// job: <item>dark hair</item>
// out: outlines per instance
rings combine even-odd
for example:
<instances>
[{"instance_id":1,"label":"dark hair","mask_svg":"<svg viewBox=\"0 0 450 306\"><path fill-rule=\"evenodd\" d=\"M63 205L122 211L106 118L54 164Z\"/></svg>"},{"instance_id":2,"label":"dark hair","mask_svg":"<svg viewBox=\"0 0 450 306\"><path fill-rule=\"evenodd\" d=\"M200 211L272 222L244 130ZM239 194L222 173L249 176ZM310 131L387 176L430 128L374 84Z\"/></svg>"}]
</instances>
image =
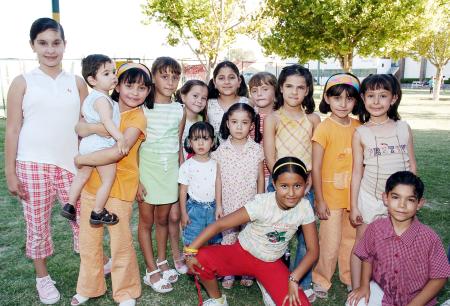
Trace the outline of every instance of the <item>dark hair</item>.
<instances>
[{"instance_id":1,"label":"dark hair","mask_svg":"<svg viewBox=\"0 0 450 306\"><path fill-rule=\"evenodd\" d=\"M220 94L216 87L215 88L214 80L217 76L222 68L226 68L227 67L233 70L234 73L240 78L241 82L236 94L238 96L248 97L248 90L246 85L245 80L242 75L241 76L238 68L233 62L229 61L222 61L222 62L218 64L215 68L213 72L213 77L208 84L208 90L209 88L208 97L211 99L216 99L218 98Z\"/></svg>"},{"instance_id":2,"label":"dark hair","mask_svg":"<svg viewBox=\"0 0 450 306\"><path fill-rule=\"evenodd\" d=\"M63 28L60 23L59 23L53 19L49 18L39 18L33 22L31 26L29 35L31 44L34 44L34 40L36 39L37 35L49 29L53 30L60 33L62 40L65 41L65 37Z\"/></svg>"},{"instance_id":3,"label":"dark hair","mask_svg":"<svg viewBox=\"0 0 450 306\"><path fill-rule=\"evenodd\" d=\"M424 185L421 179L413 173L409 171L400 171L393 174L387 179L386 184L385 191L387 195L390 192L398 185L406 185L414 187L414 194L419 201L423 197L424 189Z\"/></svg>"},{"instance_id":4,"label":"dark hair","mask_svg":"<svg viewBox=\"0 0 450 306\"><path fill-rule=\"evenodd\" d=\"M275 76L271 73L267 72L258 72L251 77L248 83L248 85L249 89L260 86L264 85L268 85L273 86L276 91L277 85L277 80Z\"/></svg>"},{"instance_id":5,"label":"dark hair","mask_svg":"<svg viewBox=\"0 0 450 306\"><path fill-rule=\"evenodd\" d=\"M295 157L291 157L287 156L289 157L284 157L277 160L273 167L274 170L272 174L272 178L274 182L276 182L279 176L284 173L287 172L291 173L295 173L301 176L305 181L306 182L308 175L305 164L299 159Z\"/></svg>"},{"instance_id":6,"label":"dark hair","mask_svg":"<svg viewBox=\"0 0 450 306\"><path fill-rule=\"evenodd\" d=\"M279 109L284 103L283 95L281 91L281 88L284 84L289 76L296 75L300 76L304 78L308 89L308 94L304 99L301 106L305 110L306 114L310 114L314 112L315 107L315 103L313 97L313 88L314 90L313 82L313 78L311 72L306 68L302 66L297 64L292 64L294 65L287 66L282 69L278 78L278 85L276 89L276 101L274 107L275 110Z\"/></svg>"},{"instance_id":7,"label":"dark hair","mask_svg":"<svg viewBox=\"0 0 450 306\"><path fill-rule=\"evenodd\" d=\"M391 105L386 115L391 119L395 121L400 120L401 118L398 112L398 108L401 100L402 94L401 88L400 84L398 80L394 75L390 74L371 74L362 81L361 88L361 94L363 98L367 90L371 90L384 89L392 93L392 95L397 97L397 99L393 105ZM369 121L370 117L370 113L368 112L363 104L359 113L360 122L364 123Z\"/></svg>"},{"instance_id":8,"label":"dark hair","mask_svg":"<svg viewBox=\"0 0 450 306\"><path fill-rule=\"evenodd\" d=\"M182 101L182 96L180 95L187 95L191 90L194 86L200 86L205 87L208 91L208 87L207 84L200 80L192 79L194 80L189 80L186 82L184 84L180 89L176 91L175 96L176 101L180 102L180 103L184 104L184 101ZM206 114L207 108L205 105L205 108L198 114L201 115L203 121L207 120L206 119Z\"/></svg>"},{"instance_id":9,"label":"dark hair","mask_svg":"<svg viewBox=\"0 0 450 306\"><path fill-rule=\"evenodd\" d=\"M107 63L111 63L112 61L108 56L100 54L92 54L82 59L81 63L82 69L82 75L87 84L91 87L94 87L89 83L88 78L90 76L95 78L97 72L101 66Z\"/></svg>"},{"instance_id":10,"label":"dark hair","mask_svg":"<svg viewBox=\"0 0 450 306\"><path fill-rule=\"evenodd\" d=\"M254 137L255 142L259 143L262 138L259 125L260 124L260 120L259 116L251 106L245 103L235 103L229 108L227 112L223 115L220 127L220 134L223 139L227 139L230 135L230 131L227 125L227 122L230 116L236 111L243 111L247 112L250 118L252 123L254 123L255 136Z\"/></svg>"},{"instance_id":11,"label":"dark hair","mask_svg":"<svg viewBox=\"0 0 450 306\"><path fill-rule=\"evenodd\" d=\"M152 77L147 72L142 69L138 68L130 68L121 74L118 79L118 86L122 83L134 84L135 83L142 83L151 90L144 101L146 107L152 110L154 102L154 92L152 88ZM119 101L119 91L118 93L115 88L111 94L111 98L116 101Z\"/></svg>"},{"instance_id":12,"label":"dark hair","mask_svg":"<svg viewBox=\"0 0 450 306\"><path fill-rule=\"evenodd\" d=\"M187 153L194 153L189 141L190 140L194 137L199 135L203 137L206 133L212 140L212 144L211 151L215 151L218 148L219 142L215 135L213 126L210 123L202 121L200 121L195 123L190 127L188 135L184 141L184 147Z\"/></svg>"},{"instance_id":13,"label":"dark hair","mask_svg":"<svg viewBox=\"0 0 450 306\"><path fill-rule=\"evenodd\" d=\"M351 85L347 84L338 84L333 86L332 86L326 90L323 94L322 99L319 105L319 111L324 114L325 114L331 111L330 105L325 101L325 96L327 97L340 96L345 90L347 97L355 98L355 104L352 110L352 115L358 115L363 103L361 96L359 92L356 88ZM347 73L338 73L331 76L330 77L325 84L324 89L327 87L328 82L333 76L342 74L346 74L351 76L357 80L359 85L359 79L354 75L350 73L346 72Z\"/></svg>"},{"instance_id":14,"label":"dark hair","mask_svg":"<svg viewBox=\"0 0 450 306\"><path fill-rule=\"evenodd\" d=\"M152 65L151 70L152 75L154 75L158 72L160 73L164 73L168 68L173 73L179 75L181 75L182 70L181 66L174 58L170 57L159 57L157 58L156 58Z\"/></svg>"}]
</instances>

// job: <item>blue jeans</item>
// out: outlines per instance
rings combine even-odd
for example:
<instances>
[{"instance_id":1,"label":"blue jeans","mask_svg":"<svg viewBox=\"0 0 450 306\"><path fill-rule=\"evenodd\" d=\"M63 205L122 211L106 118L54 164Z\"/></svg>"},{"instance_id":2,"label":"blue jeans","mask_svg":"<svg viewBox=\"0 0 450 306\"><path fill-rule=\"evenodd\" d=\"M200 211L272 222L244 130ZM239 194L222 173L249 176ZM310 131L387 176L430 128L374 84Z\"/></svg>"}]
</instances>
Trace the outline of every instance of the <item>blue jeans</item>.
<instances>
[{"instance_id":1,"label":"blue jeans","mask_svg":"<svg viewBox=\"0 0 450 306\"><path fill-rule=\"evenodd\" d=\"M184 228L183 233L183 241L184 245L188 245L192 243L199 234L210 224L215 222L215 213L216 205L215 201L209 202L200 202L193 199L189 198L186 204L186 210L190 220L190 223ZM212 238L207 242L210 244L217 244L221 242L222 238L221 233Z\"/></svg>"},{"instance_id":2,"label":"blue jeans","mask_svg":"<svg viewBox=\"0 0 450 306\"><path fill-rule=\"evenodd\" d=\"M300 228L297 232L297 240L298 240L296 253L294 262L291 261L291 265L290 270L294 270L298 265L305 255L307 250L303 232ZM304 276L299 283L304 290L311 288L312 278L312 267ZM309 201L312 208L314 209L314 191L310 190L305 196Z\"/></svg>"}]
</instances>

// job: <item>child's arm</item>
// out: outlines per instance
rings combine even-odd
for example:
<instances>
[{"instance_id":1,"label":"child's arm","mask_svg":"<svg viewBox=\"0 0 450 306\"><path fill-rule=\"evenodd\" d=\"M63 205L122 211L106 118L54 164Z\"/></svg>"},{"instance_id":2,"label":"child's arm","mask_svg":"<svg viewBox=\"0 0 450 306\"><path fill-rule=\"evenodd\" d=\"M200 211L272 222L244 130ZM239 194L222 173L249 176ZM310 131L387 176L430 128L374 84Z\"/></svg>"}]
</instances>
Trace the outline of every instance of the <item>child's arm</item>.
<instances>
[{"instance_id":1,"label":"child's arm","mask_svg":"<svg viewBox=\"0 0 450 306\"><path fill-rule=\"evenodd\" d=\"M12 82L8 91L7 98L8 107L7 108L6 128L5 139L5 175L9 192L14 196L18 196L22 199L26 199L27 196L25 190L17 177L16 168L16 161L18 146L19 135L22 127L23 119L23 113L22 109L23 99L26 89L26 82L23 76L18 76Z\"/></svg>"},{"instance_id":2,"label":"child's arm","mask_svg":"<svg viewBox=\"0 0 450 306\"><path fill-rule=\"evenodd\" d=\"M358 198L359 190L363 174L364 169L363 160L363 147L361 142L361 138L358 132L355 130L352 141L352 147L353 163L351 185L351 203L350 220L353 225L358 225L362 224L362 217L360 212L358 208Z\"/></svg>"},{"instance_id":3,"label":"child's arm","mask_svg":"<svg viewBox=\"0 0 450 306\"><path fill-rule=\"evenodd\" d=\"M426 305L429 301L435 297L436 297L439 292L445 285L448 279L444 278L439 278L437 279L431 279L426 283L425 287L421 290L419 294L415 296L413 300L409 303L408 302L407 306L417 306Z\"/></svg>"},{"instance_id":4,"label":"child's arm","mask_svg":"<svg viewBox=\"0 0 450 306\"><path fill-rule=\"evenodd\" d=\"M270 114L272 115L267 116L264 122L263 135L264 145L263 143L266 163L269 170L272 174L274 164L275 164L276 160L275 137L277 120L276 119L275 114Z\"/></svg>"},{"instance_id":5,"label":"child's arm","mask_svg":"<svg viewBox=\"0 0 450 306\"><path fill-rule=\"evenodd\" d=\"M258 169L257 186L257 193L264 193L265 191L265 184L264 165L264 161L261 161L258 165Z\"/></svg>"},{"instance_id":6,"label":"child's arm","mask_svg":"<svg viewBox=\"0 0 450 306\"><path fill-rule=\"evenodd\" d=\"M416 174L417 170L417 165L415 157L414 148L413 137L412 132L410 127L408 126L409 135L408 144L407 146L409 159L410 167L410 171L415 174Z\"/></svg>"},{"instance_id":7,"label":"child's arm","mask_svg":"<svg viewBox=\"0 0 450 306\"><path fill-rule=\"evenodd\" d=\"M362 267L360 287L355 289L351 292L350 292L348 296L348 300L347 300L350 306L354 305L355 306L356 306L361 299L362 298L364 298L367 305L369 303L370 293L370 282L372 275L372 263L368 261L362 261ZM425 304L420 304L423 305Z\"/></svg>"},{"instance_id":8,"label":"child's arm","mask_svg":"<svg viewBox=\"0 0 450 306\"><path fill-rule=\"evenodd\" d=\"M103 137L110 137L112 136L108 133L103 124L98 123L98 124L91 123L87 123L82 117L79 122L76 124L75 128L75 132L81 137L86 137L93 134L96 134Z\"/></svg>"},{"instance_id":9,"label":"child's arm","mask_svg":"<svg viewBox=\"0 0 450 306\"><path fill-rule=\"evenodd\" d=\"M75 159L76 165L99 166L115 163L120 160L125 156L118 151L116 143L113 147L106 149L83 155L78 155ZM131 148L135 144L142 132L138 128L130 127L125 130L124 135L124 139L127 144L127 146Z\"/></svg>"},{"instance_id":10,"label":"child's arm","mask_svg":"<svg viewBox=\"0 0 450 306\"><path fill-rule=\"evenodd\" d=\"M179 190L180 196L179 194L179 199L181 214L181 224L182 228L185 228L190 222L190 220L186 210L187 194L188 186L183 184L179 184Z\"/></svg>"},{"instance_id":11,"label":"child's arm","mask_svg":"<svg viewBox=\"0 0 450 306\"><path fill-rule=\"evenodd\" d=\"M123 135L113 121L112 118L113 113L111 104L105 97L101 97L94 102L94 109L98 112L100 119L101 123L105 126L105 128L108 132L117 142L117 146L120 152L125 155L128 154L129 148L126 144L124 140L124 136Z\"/></svg>"},{"instance_id":12,"label":"child's arm","mask_svg":"<svg viewBox=\"0 0 450 306\"><path fill-rule=\"evenodd\" d=\"M327 220L330 215L330 211L328 206L324 199L322 189L322 164L324 153L324 148L317 142L313 141L312 152L312 176L314 188L315 196L315 207L317 216L322 220Z\"/></svg>"},{"instance_id":13,"label":"child's arm","mask_svg":"<svg viewBox=\"0 0 450 306\"><path fill-rule=\"evenodd\" d=\"M216 210L215 214L216 220L223 217L222 197L221 173L219 163L217 163L216 179L215 186L216 209Z\"/></svg>"},{"instance_id":14,"label":"child's arm","mask_svg":"<svg viewBox=\"0 0 450 306\"><path fill-rule=\"evenodd\" d=\"M186 120L186 112L184 107L183 109L183 116L181 121L180 121L178 133L179 137L179 165L181 165L184 161L183 147L184 141L182 138L185 126Z\"/></svg>"}]
</instances>

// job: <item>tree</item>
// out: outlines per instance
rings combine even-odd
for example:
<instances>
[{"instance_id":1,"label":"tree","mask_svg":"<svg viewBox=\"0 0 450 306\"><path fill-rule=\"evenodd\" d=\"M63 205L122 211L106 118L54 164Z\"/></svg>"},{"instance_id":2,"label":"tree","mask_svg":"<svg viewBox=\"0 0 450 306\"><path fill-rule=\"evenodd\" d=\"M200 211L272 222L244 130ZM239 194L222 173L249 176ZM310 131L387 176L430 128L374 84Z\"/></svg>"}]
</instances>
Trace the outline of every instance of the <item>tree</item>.
<instances>
[{"instance_id":1,"label":"tree","mask_svg":"<svg viewBox=\"0 0 450 306\"><path fill-rule=\"evenodd\" d=\"M148 16L147 22L156 21L165 24L169 31L167 39L169 44L173 46L177 45L181 43L187 45L195 55L207 72L207 81L210 77L210 72L217 62L220 52L227 49L234 41L238 34L249 34L253 33L258 25L252 17L244 0L146 0L146 4L143 5L143 14Z\"/></svg>"},{"instance_id":2,"label":"tree","mask_svg":"<svg viewBox=\"0 0 450 306\"><path fill-rule=\"evenodd\" d=\"M420 29L417 21L424 9L424 0L304 0L300 1L290 0L266 0L265 14L271 18L273 25L268 32L261 36L260 41L266 52L277 54L284 58L291 57L299 58L300 62L306 62L310 60L323 60L327 58L336 58L340 63L343 70L351 72L353 57L357 54L364 56L383 54L385 45L399 45Z\"/></svg>"}]
</instances>

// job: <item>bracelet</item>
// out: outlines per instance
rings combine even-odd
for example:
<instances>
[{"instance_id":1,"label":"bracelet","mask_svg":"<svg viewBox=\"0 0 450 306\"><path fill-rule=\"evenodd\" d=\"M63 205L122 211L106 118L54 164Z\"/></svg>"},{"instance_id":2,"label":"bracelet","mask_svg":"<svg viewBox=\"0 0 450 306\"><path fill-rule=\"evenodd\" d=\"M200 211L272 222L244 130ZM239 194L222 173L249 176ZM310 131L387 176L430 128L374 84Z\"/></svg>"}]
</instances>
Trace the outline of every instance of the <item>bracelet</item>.
<instances>
[{"instance_id":1,"label":"bracelet","mask_svg":"<svg viewBox=\"0 0 450 306\"><path fill-rule=\"evenodd\" d=\"M183 249L184 253L187 254L185 253L189 254L194 255L198 254L198 249L190 248L186 246Z\"/></svg>"},{"instance_id":2,"label":"bracelet","mask_svg":"<svg viewBox=\"0 0 450 306\"><path fill-rule=\"evenodd\" d=\"M293 274L290 274L288 280L294 282L298 284L298 280L295 279L292 275Z\"/></svg>"}]
</instances>

